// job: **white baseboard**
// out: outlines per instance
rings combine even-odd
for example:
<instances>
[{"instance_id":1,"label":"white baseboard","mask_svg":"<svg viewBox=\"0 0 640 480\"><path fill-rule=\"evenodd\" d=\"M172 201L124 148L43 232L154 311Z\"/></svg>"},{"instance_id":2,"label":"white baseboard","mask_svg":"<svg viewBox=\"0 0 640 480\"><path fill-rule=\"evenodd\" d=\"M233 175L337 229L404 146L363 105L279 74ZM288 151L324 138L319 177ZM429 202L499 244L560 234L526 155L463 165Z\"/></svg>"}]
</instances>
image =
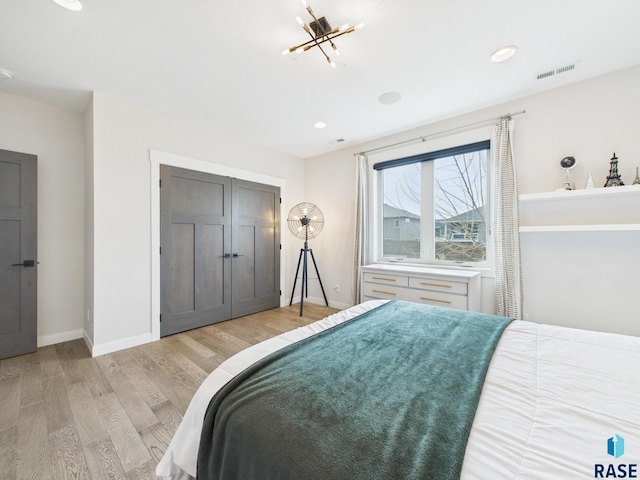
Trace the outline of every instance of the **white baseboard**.
<instances>
[{"instance_id":1,"label":"white baseboard","mask_svg":"<svg viewBox=\"0 0 640 480\"><path fill-rule=\"evenodd\" d=\"M322 306L326 305L324 299L320 297L309 297L304 299L304 303L309 303ZM353 305L340 302L336 302L329 299L329 306L336 309L343 310L352 306ZM300 304L300 297L293 297L293 304ZM288 301L285 305L289 305Z\"/></svg>"},{"instance_id":2,"label":"white baseboard","mask_svg":"<svg viewBox=\"0 0 640 480\"><path fill-rule=\"evenodd\" d=\"M152 337L151 333L148 333L111 342L95 345L91 345L90 350L93 357L103 355L125 349L149 343L152 341ZM92 343L88 342L88 337L84 337L86 342L87 340L88 346Z\"/></svg>"},{"instance_id":3,"label":"white baseboard","mask_svg":"<svg viewBox=\"0 0 640 480\"><path fill-rule=\"evenodd\" d=\"M42 347L64 342L78 339L83 338L83 330L74 330L70 331L54 334L50 335L40 336L37 339L37 348Z\"/></svg>"}]
</instances>

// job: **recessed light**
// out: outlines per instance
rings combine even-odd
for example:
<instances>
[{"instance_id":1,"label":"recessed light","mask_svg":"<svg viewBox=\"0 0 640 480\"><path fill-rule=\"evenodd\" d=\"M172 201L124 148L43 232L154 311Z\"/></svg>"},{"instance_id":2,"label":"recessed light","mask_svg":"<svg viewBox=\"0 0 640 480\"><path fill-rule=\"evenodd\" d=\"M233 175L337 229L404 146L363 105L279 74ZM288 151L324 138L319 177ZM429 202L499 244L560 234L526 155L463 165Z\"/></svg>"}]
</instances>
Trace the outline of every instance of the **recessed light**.
<instances>
[{"instance_id":1,"label":"recessed light","mask_svg":"<svg viewBox=\"0 0 640 480\"><path fill-rule=\"evenodd\" d=\"M80 1L81 0L52 0L53 2L62 7L68 10L72 11L77 12L82 10L82 5Z\"/></svg>"},{"instance_id":2,"label":"recessed light","mask_svg":"<svg viewBox=\"0 0 640 480\"><path fill-rule=\"evenodd\" d=\"M490 57L492 62L497 63L505 61L514 56L518 50L518 47L514 45L508 45L503 47L502 47L492 53Z\"/></svg>"},{"instance_id":3,"label":"recessed light","mask_svg":"<svg viewBox=\"0 0 640 480\"><path fill-rule=\"evenodd\" d=\"M314 127L318 129L322 129L326 127L326 123L321 121L318 121L313 124Z\"/></svg>"},{"instance_id":4,"label":"recessed light","mask_svg":"<svg viewBox=\"0 0 640 480\"><path fill-rule=\"evenodd\" d=\"M6 69L0 67L0 79L3 80L9 80L13 78L13 73L10 71Z\"/></svg>"},{"instance_id":5,"label":"recessed light","mask_svg":"<svg viewBox=\"0 0 640 480\"><path fill-rule=\"evenodd\" d=\"M379 103L380 103L384 105L388 105L396 103L401 100L401 94L397 92L388 92L381 94L378 98Z\"/></svg>"}]
</instances>

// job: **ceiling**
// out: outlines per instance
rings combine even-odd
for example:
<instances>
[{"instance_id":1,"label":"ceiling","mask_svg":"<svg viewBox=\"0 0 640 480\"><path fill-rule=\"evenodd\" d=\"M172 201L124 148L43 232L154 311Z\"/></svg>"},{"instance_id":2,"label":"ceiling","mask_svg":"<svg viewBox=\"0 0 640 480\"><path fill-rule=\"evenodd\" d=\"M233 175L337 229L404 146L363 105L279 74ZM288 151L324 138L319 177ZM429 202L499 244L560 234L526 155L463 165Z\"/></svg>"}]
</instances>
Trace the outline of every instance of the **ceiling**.
<instances>
[{"instance_id":1,"label":"ceiling","mask_svg":"<svg viewBox=\"0 0 640 480\"><path fill-rule=\"evenodd\" d=\"M48 0L0 0L0 66L13 72L12 80L0 80L0 90L83 112L93 90L236 135L247 141L302 158L306 158L515 98L640 64L640 0L308 0L318 17L324 16L332 26L364 22L364 28L335 40L341 52L333 69L317 48L283 57L282 50L310 39L296 21L296 16L311 21L300 0L207 1L203 0L83 0L83 11L76 13L65 10ZM519 46L517 56L496 65L488 59L493 51L509 43ZM578 61L576 69L538 81L537 74ZM393 91L402 94L400 102L387 106L378 102L379 95ZM328 127L315 130L313 124L321 119Z\"/></svg>"}]
</instances>

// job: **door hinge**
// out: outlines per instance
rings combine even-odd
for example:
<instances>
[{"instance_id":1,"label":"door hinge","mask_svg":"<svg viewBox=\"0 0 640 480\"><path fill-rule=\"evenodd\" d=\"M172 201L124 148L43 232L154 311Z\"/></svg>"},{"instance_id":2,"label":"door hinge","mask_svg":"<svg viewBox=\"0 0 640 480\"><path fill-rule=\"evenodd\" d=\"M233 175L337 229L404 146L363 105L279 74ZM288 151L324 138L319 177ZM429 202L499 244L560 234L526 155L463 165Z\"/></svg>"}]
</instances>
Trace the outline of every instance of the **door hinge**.
<instances>
[{"instance_id":1,"label":"door hinge","mask_svg":"<svg viewBox=\"0 0 640 480\"><path fill-rule=\"evenodd\" d=\"M162 322L162 316L160 313L159 318L160 316L160 322Z\"/></svg>"},{"instance_id":2,"label":"door hinge","mask_svg":"<svg viewBox=\"0 0 640 480\"><path fill-rule=\"evenodd\" d=\"M279 295L282 295L282 291L280 289L279 291Z\"/></svg>"},{"instance_id":3,"label":"door hinge","mask_svg":"<svg viewBox=\"0 0 640 480\"><path fill-rule=\"evenodd\" d=\"M279 201L281 205L282 203L282 199L280 196Z\"/></svg>"},{"instance_id":4,"label":"door hinge","mask_svg":"<svg viewBox=\"0 0 640 480\"><path fill-rule=\"evenodd\" d=\"M279 247L280 250L282 250L282 244L280 244Z\"/></svg>"},{"instance_id":5,"label":"door hinge","mask_svg":"<svg viewBox=\"0 0 640 480\"><path fill-rule=\"evenodd\" d=\"M161 189L161 179L159 179L159 186Z\"/></svg>"},{"instance_id":6,"label":"door hinge","mask_svg":"<svg viewBox=\"0 0 640 480\"><path fill-rule=\"evenodd\" d=\"M159 250L159 251L160 256L162 254L161 247L160 245Z\"/></svg>"}]
</instances>

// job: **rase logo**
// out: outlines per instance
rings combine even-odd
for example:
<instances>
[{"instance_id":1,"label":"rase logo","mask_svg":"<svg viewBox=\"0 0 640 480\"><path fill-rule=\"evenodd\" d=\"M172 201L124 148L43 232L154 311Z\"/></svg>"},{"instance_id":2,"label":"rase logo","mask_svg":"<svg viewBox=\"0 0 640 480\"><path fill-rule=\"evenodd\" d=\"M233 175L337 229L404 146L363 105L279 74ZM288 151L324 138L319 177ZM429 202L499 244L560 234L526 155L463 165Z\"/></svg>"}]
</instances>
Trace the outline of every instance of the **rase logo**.
<instances>
[{"instance_id":1,"label":"rase logo","mask_svg":"<svg viewBox=\"0 0 640 480\"><path fill-rule=\"evenodd\" d=\"M629 464L622 463L618 464L594 464L594 478L637 478L637 464ZM624 455L625 451L625 445L624 438L616 434L607 440L607 454L617 459Z\"/></svg>"},{"instance_id":2,"label":"rase logo","mask_svg":"<svg viewBox=\"0 0 640 480\"><path fill-rule=\"evenodd\" d=\"M607 444L607 453L617 459L617 458L621 457L624 453L624 439L616 434L614 436L608 439Z\"/></svg>"}]
</instances>

